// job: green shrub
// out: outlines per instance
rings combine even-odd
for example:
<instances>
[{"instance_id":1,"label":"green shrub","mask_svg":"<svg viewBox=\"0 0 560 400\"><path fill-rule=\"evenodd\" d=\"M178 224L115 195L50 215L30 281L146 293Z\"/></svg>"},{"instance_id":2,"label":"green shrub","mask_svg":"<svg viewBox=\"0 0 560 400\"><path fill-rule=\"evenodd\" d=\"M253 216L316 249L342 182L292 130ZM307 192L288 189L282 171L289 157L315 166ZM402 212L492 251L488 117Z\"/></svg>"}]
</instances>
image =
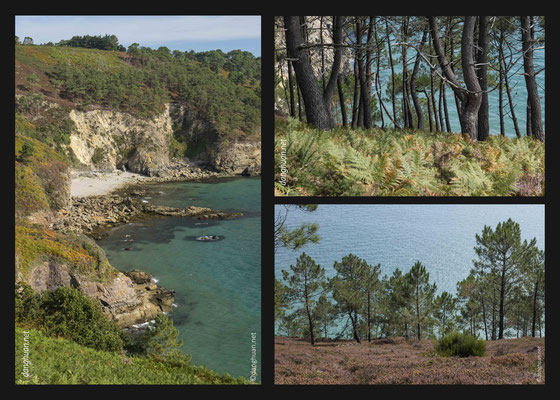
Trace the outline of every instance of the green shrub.
<instances>
[{"instance_id":1,"label":"green shrub","mask_svg":"<svg viewBox=\"0 0 560 400\"><path fill-rule=\"evenodd\" d=\"M41 305L41 300L40 295L34 292L30 285L23 283L19 283L16 285L15 308L15 323L27 326L34 326L40 317L41 311L40 307Z\"/></svg>"},{"instance_id":2,"label":"green shrub","mask_svg":"<svg viewBox=\"0 0 560 400\"><path fill-rule=\"evenodd\" d=\"M456 332L451 333L447 334L435 343L435 350L439 355L448 357L453 356L463 357L474 356L484 356L486 346L485 341L472 336Z\"/></svg>"},{"instance_id":3,"label":"green shrub","mask_svg":"<svg viewBox=\"0 0 560 400\"><path fill-rule=\"evenodd\" d=\"M94 151L94 153L91 159L92 163L95 165L96 165L102 161L105 153L104 149L100 147L96 147Z\"/></svg>"},{"instance_id":4,"label":"green shrub","mask_svg":"<svg viewBox=\"0 0 560 400\"><path fill-rule=\"evenodd\" d=\"M123 347L123 335L116 325L110 321L102 311L98 302L87 297L75 288L60 287L53 291L45 291L41 293L35 293L28 285L21 285L16 292L16 322L32 326L40 327L48 336L63 337L85 346L100 350L113 351L120 351Z\"/></svg>"}]
</instances>

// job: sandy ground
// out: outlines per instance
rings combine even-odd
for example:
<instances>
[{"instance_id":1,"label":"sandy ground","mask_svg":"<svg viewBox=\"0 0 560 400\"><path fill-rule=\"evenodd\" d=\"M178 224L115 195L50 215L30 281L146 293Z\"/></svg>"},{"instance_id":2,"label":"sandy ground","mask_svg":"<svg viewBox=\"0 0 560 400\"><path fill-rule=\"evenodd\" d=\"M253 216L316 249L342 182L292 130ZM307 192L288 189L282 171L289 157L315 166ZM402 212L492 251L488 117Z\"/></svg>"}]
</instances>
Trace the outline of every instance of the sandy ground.
<instances>
[{"instance_id":1,"label":"sandy ground","mask_svg":"<svg viewBox=\"0 0 560 400\"><path fill-rule=\"evenodd\" d=\"M72 173L71 196L82 197L107 194L116 189L126 184L140 182L146 179L146 177L140 174L121 171L109 173Z\"/></svg>"}]
</instances>

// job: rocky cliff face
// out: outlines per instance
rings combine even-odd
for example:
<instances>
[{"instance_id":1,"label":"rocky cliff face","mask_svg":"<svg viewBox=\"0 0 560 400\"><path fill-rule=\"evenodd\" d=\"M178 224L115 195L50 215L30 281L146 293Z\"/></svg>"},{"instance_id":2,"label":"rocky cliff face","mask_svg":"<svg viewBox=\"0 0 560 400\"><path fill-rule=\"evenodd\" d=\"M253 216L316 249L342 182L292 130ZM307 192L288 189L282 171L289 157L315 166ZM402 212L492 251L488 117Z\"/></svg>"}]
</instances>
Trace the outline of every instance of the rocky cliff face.
<instances>
[{"instance_id":1,"label":"rocky cliff face","mask_svg":"<svg viewBox=\"0 0 560 400\"><path fill-rule=\"evenodd\" d=\"M171 310L174 298L174 292L158 287L152 280L152 275L139 271L132 271L128 273L117 272L115 277L102 282L94 280L84 274L79 273L71 269L67 265L51 260L42 263L33 268L24 280L36 291L53 290L59 287L71 287L79 289L87 296L98 300L101 304L103 310L119 327L127 327L154 319L157 315Z\"/></svg>"},{"instance_id":2,"label":"rocky cliff face","mask_svg":"<svg viewBox=\"0 0 560 400\"><path fill-rule=\"evenodd\" d=\"M169 164L168 147L169 140L172 133L172 123L169 111L170 107L168 105L162 114L152 119L140 119L126 113L106 110L99 110L83 111L71 110L70 117L76 126L70 138L70 147L79 161L86 166L98 169L111 171L125 167L132 171L147 174L164 167Z\"/></svg>"},{"instance_id":3,"label":"rocky cliff face","mask_svg":"<svg viewBox=\"0 0 560 400\"><path fill-rule=\"evenodd\" d=\"M190 146L190 155L193 160L222 172L240 174L247 169L255 174L260 172L260 142L253 140L224 140L209 122L197 119L183 105L172 103L167 105L163 113L151 119L142 119L127 113L99 109L87 111L72 110L69 115L75 126L68 145L82 165L93 169L111 171L125 168L131 171L153 176L170 165L169 147L173 134L173 126L178 127Z\"/></svg>"}]
</instances>

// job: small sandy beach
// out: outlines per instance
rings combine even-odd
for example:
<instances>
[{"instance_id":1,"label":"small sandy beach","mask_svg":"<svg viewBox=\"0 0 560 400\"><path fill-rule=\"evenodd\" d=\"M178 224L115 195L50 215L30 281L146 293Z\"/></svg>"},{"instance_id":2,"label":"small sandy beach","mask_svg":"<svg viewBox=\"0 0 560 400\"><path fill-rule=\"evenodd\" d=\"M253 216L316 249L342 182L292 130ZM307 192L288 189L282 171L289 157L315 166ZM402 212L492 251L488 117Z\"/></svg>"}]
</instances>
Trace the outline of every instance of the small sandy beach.
<instances>
[{"instance_id":1,"label":"small sandy beach","mask_svg":"<svg viewBox=\"0 0 560 400\"><path fill-rule=\"evenodd\" d=\"M85 197L95 195L102 195L107 194L116 189L124 185L132 183L138 183L150 178L137 173L119 171L107 173L87 172L86 173L76 172L72 172L71 196L76 197Z\"/></svg>"}]
</instances>

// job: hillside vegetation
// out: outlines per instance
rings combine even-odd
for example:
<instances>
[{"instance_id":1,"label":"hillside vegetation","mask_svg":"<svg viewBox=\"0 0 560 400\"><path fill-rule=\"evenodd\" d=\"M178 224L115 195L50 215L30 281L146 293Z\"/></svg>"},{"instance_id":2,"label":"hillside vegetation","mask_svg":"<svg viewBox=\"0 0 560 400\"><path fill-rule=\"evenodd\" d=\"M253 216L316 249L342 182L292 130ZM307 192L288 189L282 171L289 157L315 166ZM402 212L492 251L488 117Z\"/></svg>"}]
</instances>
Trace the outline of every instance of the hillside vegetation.
<instances>
[{"instance_id":1,"label":"hillside vegetation","mask_svg":"<svg viewBox=\"0 0 560 400\"><path fill-rule=\"evenodd\" d=\"M304 196L310 195L327 196L489 196L544 195L544 143L530 137L510 138L494 135L484 141L474 142L464 135L409 130L353 129L340 127L330 131L320 131L293 118L276 118L275 163L275 195ZM285 181L282 175L282 168L285 168Z\"/></svg>"},{"instance_id":2,"label":"hillside vegetation","mask_svg":"<svg viewBox=\"0 0 560 400\"><path fill-rule=\"evenodd\" d=\"M197 60L196 53L172 53L167 49L134 48L126 52L56 46L32 46L16 45L16 89L31 96L43 96L58 100L60 104L84 107L91 105L97 105L148 117L163 111L164 104L172 100L183 103L199 118L212 122L218 131L231 135L249 135L260 132L260 59L241 51L232 51L227 55L219 51L225 61L222 65Z\"/></svg>"},{"instance_id":3,"label":"hillside vegetation","mask_svg":"<svg viewBox=\"0 0 560 400\"><path fill-rule=\"evenodd\" d=\"M26 329L29 333L29 358L31 362L30 368L32 375L29 379L22 375L23 365L23 345L24 339L23 328L16 328L15 342L16 354L15 372L17 384L174 384L239 384L248 382L242 378L235 379L228 375L220 375L206 368L171 362L159 359L137 356L129 356L115 352L111 352L92 349L62 338L55 338L47 336L40 331L33 329Z\"/></svg>"},{"instance_id":4,"label":"hillside vegetation","mask_svg":"<svg viewBox=\"0 0 560 400\"><path fill-rule=\"evenodd\" d=\"M337 341L321 342L312 347L302 339L286 337L275 337L275 384L543 384L545 375L544 367L545 357L544 338L532 338L508 339L486 342L487 347L486 356L464 357L449 357L439 356L434 350L434 343L429 340L407 340L400 338L377 339L370 342L355 343L348 341Z\"/></svg>"}]
</instances>

